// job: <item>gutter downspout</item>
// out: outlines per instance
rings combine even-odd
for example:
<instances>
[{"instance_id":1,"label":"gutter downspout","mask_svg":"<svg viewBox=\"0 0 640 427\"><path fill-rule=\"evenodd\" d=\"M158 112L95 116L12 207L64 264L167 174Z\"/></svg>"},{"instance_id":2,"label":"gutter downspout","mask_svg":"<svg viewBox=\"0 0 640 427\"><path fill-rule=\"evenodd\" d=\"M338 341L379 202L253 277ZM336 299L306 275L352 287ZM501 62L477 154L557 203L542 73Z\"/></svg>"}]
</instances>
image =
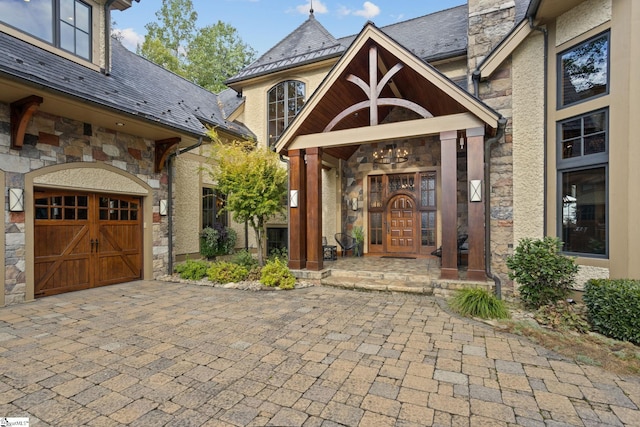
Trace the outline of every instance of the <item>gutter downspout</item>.
<instances>
[{"instance_id":1,"label":"gutter downspout","mask_svg":"<svg viewBox=\"0 0 640 427\"><path fill-rule=\"evenodd\" d=\"M169 275L173 274L173 187L173 181L172 160L180 154L192 150L201 146L203 142L203 138L201 135L197 143L183 149L179 149L167 156L166 163L168 183L168 190L167 212L168 220L168 273Z\"/></svg>"},{"instance_id":2,"label":"gutter downspout","mask_svg":"<svg viewBox=\"0 0 640 427\"><path fill-rule=\"evenodd\" d=\"M104 71L105 75L110 75L111 67L111 48L110 37L111 21L110 6L117 0L107 0L104 6L105 24L104 30L105 48L105 66Z\"/></svg>"},{"instance_id":3,"label":"gutter downspout","mask_svg":"<svg viewBox=\"0 0 640 427\"><path fill-rule=\"evenodd\" d=\"M533 15L529 15L528 18L530 28L543 33L544 41L544 45L543 64L544 68L543 73L543 236L547 234L547 228L548 224L547 217L547 198L548 194L547 187L547 183L548 179L547 175L548 165L547 153L548 149L547 145L548 139L548 114L547 110L548 104L548 34L547 28L534 25L533 20Z\"/></svg>"},{"instance_id":4,"label":"gutter downspout","mask_svg":"<svg viewBox=\"0 0 640 427\"><path fill-rule=\"evenodd\" d=\"M490 177L490 153L493 145L499 141L503 137L507 122L507 118L501 117L498 120L498 128L495 136L485 141L484 160L484 180L485 184L484 188L485 208L485 269L486 275L494 281L495 287L495 293L498 299L502 298L500 277L494 273L491 268L491 207L490 198L491 194ZM478 82L480 75L478 72Z\"/></svg>"}]
</instances>

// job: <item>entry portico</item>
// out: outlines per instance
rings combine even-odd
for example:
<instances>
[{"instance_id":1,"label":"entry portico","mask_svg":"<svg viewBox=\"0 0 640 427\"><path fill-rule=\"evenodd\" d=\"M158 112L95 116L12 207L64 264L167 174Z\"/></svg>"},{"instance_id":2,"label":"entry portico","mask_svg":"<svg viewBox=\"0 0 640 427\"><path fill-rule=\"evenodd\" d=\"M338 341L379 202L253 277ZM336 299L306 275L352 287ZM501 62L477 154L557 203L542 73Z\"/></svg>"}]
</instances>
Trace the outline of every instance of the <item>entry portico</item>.
<instances>
[{"instance_id":1,"label":"entry portico","mask_svg":"<svg viewBox=\"0 0 640 427\"><path fill-rule=\"evenodd\" d=\"M484 137L496 131L501 116L369 23L364 28L333 68L277 142L276 150L290 159L289 187L295 200L290 200L289 215L290 226L289 267L295 269L321 270L323 266L322 235L322 190L321 177L323 155L346 161L362 146L391 144L400 141L411 143L422 137L437 138L439 153L437 163L439 175L438 196L439 223L437 234L441 236L442 256L441 277L447 279L458 279L457 256L458 223L459 145L466 146L466 185L471 187L466 202L468 245L468 281L485 279L485 200L478 185L484 181ZM424 236L431 232L424 224L415 224L412 216L407 222L409 228ZM382 232L392 233L391 222L398 222L391 216L378 216L383 219ZM413 248L420 246L411 239L389 239L389 246L398 243ZM408 203L419 201L413 193L400 191ZM402 172L403 168L394 168L394 173ZM422 222L430 216L422 215ZM413 162L420 166L420 159Z\"/></svg>"}]
</instances>

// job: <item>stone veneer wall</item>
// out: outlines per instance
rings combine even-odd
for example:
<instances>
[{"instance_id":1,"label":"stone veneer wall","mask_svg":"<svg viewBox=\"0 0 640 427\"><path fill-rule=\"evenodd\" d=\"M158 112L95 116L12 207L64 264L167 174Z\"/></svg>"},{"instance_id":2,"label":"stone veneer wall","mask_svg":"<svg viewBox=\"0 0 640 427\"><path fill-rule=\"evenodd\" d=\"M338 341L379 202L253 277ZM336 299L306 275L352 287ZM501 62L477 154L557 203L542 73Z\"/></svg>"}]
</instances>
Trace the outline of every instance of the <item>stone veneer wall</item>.
<instances>
[{"instance_id":1,"label":"stone veneer wall","mask_svg":"<svg viewBox=\"0 0 640 427\"><path fill-rule=\"evenodd\" d=\"M479 83L479 98L508 120L504 136L492 149L490 155L490 182L491 196L490 200L491 214L489 221L491 229L491 270L500 277L503 283L503 291L507 294L513 293L513 282L509 280L506 259L513 251L513 168L512 145L512 60L508 59L492 76L482 76L489 79ZM468 65L470 74L515 25L515 2L511 0L469 0L468 53Z\"/></svg>"},{"instance_id":2,"label":"stone veneer wall","mask_svg":"<svg viewBox=\"0 0 640 427\"><path fill-rule=\"evenodd\" d=\"M61 117L39 112L32 117L26 132L24 145L21 150L10 149L10 105L0 103L0 169L6 172L6 188L25 188L25 174L51 165L76 162L100 162L123 170L147 183L153 190L153 277L165 274L168 257L167 217L159 217L159 200L167 198L167 177L165 172L158 174L154 172L154 152L153 141ZM5 305L24 302L26 293L25 262L25 212L9 212L7 191L4 187L3 192L5 199L5 224L6 236L5 249ZM79 182L78 189L83 185Z\"/></svg>"}]
</instances>

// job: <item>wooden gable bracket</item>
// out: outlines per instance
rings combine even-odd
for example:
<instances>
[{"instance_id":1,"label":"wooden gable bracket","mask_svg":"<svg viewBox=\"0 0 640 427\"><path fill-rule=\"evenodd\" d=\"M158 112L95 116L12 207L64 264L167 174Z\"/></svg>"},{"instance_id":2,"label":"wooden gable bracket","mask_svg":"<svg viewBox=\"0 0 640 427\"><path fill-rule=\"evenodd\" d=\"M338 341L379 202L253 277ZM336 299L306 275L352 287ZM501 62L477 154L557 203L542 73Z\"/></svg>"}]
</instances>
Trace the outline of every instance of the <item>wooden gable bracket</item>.
<instances>
[{"instance_id":1,"label":"wooden gable bracket","mask_svg":"<svg viewBox=\"0 0 640 427\"><path fill-rule=\"evenodd\" d=\"M358 86L365 94L368 98L368 100L357 103L347 108L333 118L322 132L329 132L343 119L349 115L357 111L369 108L370 112L370 126L378 125L378 106L397 106L412 110L424 118L432 118L433 114L421 106L411 101L405 99L391 98L381 98L379 97L385 85L390 84L393 92L397 97L399 92L391 80L393 76L401 70L404 66L402 63L398 63L385 73L381 80L378 80L378 64L382 65L381 71L385 72L386 66L378 59L377 46L372 46L369 50L369 84L359 77L352 74L348 75L346 80Z\"/></svg>"},{"instance_id":2,"label":"wooden gable bracket","mask_svg":"<svg viewBox=\"0 0 640 427\"><path fill-rule=\"evenodd\" d=\"M20 150L23 147L26 130L29 121L40 105L43 101L42 97L32 95L14 102L10 104L10 119L11 141L11 148Z\"/></svg>"},{"instance_id":3,"label":"wooden gable bracket","mask_svg":"<svg viewBox=\"0 0 640 427\"><path fill-rule=\"evenodd\" d=\"M171 138L160 140L155 141L155 162L154 164L156 173L160 173L162 170L165 163L167 157L171 151L177 147L181 140L180 136Z\"/></svg>"}]
</instances>

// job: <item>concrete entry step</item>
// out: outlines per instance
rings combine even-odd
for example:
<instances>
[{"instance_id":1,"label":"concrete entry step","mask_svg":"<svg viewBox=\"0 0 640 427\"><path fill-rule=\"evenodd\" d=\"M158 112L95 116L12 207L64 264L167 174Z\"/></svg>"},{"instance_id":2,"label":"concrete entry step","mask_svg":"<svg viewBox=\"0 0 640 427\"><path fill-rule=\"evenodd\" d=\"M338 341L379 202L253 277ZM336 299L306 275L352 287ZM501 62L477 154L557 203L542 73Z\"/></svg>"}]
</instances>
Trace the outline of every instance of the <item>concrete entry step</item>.
<instances>
[{"instance_id":1,"label":"concrete entry step","mask_svg":"<svg viewBox=\"0 0 640 427\"><path fill-rule=\"evenodd\" d=\"M415 277L411 280L387 279L383 277L369 277L373 274L354 275L354 271L346 272L341 272L337 275L333 274L337 272L333 270L331 275L320 280L321 285L349 289L354 289L366 291L399 292L420 294L427 295L433 295L433 286L430 279L417 281ZM377 276L384 276L382 273ZM363 272L367 274L372 272Z\"/></svg>"}]
</instances>

